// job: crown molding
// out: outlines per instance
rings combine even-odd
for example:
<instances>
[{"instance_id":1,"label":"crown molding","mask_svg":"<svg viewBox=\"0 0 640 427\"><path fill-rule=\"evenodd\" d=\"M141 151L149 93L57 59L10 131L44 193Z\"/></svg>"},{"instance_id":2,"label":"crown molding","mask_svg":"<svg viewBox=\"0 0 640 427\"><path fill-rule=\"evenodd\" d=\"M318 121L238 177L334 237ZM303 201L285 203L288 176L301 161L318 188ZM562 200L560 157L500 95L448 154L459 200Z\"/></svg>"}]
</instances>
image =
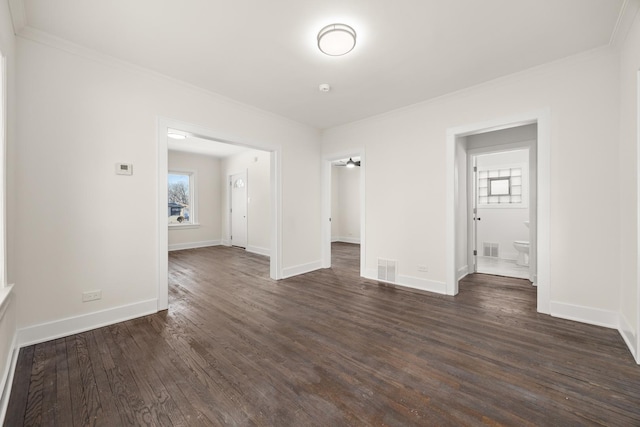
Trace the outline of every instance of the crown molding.
<instances>
[{"instance_id":1,"label":"crown molding","mask_svg":"<svg viewBox=\"0 0 640 427\"><path fill-rule=\"evenodd\" d=\"M14 34L18 34L26 27L27 23L26 12L23 0L9 0L8 3L14 31Z\"/></svg>"},{"instance_id":2,"label":"crown molding","mask_svg":"<svg viewBox=\"0 0 640 427\"><path fill-rule=\"evenodd\" d=\"M616 23L611 35L609 46L617 49L623 44L639 10L640 10L640 0L625 0L622 6Z\"/></svg>"}]
</instances>

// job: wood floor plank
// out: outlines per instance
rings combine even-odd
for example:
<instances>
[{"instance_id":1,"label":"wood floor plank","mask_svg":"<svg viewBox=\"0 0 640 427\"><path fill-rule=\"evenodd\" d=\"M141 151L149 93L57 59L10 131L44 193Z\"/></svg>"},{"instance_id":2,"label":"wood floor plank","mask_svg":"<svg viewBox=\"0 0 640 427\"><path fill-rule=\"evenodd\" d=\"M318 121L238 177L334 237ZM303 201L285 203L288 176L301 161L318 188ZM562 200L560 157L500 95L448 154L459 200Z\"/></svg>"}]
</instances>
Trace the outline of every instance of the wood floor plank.
<instances>
[{"instance_id":1,"label":"wood floor plank","mask_svg":"<svg viewBox=\"0 0 640 427\"><path fill-rule=\"evenodd\" d=\"M46 342L43 375L43 388L42 393L43 397L42 404L42 421L41 425L48 426L52 426L56 425L56 415L58 410L57 401L57 362L55 341Z\"/></svg>"},{"instance_id":2,"label":"wood floor plank","mask_svg":"<svg viewBox=\"0 0 640 427\"><path fill-rule=\"evenodd\" d=\"M69 386L71 398L71 407L72 423L77 426L82 425L92 425L91 421L89 417L89 413L85 399L83 387L84 386L82 377L84 368L80 363L78 356L78 334L65 338L65 343L67 351L67 360L69 372Z\"/></svg>"},{"instance_id":3,"label":"wood floor plank","mask_svg":"<svg viewBox=\"0 0 640 427\"><path fill-rule=\"evenodd\" d=\"M55 378L52 378L56 385L55 406L56 409L52 424L58 426L68 426L73 425L73 418L72 414L71 391L69 379L69 368L66 341L65 337L53 341L55 352L55 368L56 366Z\"/></svg>"},{"instance_id":4,"label":"wood floor plank","mask_svg":"<svg viewBox=\"0 0 640 427\"><path fill-rule=\"evenodd\" d=\"M269 259L236 248L216 247L170 252L168 311L21 350L6 425L42 420L56 407L53 425L101 424L148 425L332 426L355 425L439 426L640 425L640 371L617 331L536 314L536 289L526 280L475 274L461 280L459 295L453 297L380 284L359 277L359 246L339 243L333 244L333 267L279 281L269 280Z\"/></svg>"},{"instance_id":5,"label":"wood floor plank","mask_svg":"<svg viewBox=\"0 0 640 427\"><path fill-rule=\"evenodd\" d=\"M25 416L29 391L35 346L30 346L20 349L17 362L12 385L11 394L4 422L5 426L23 426L25 421Z\"/></svg>"},{"instance_id":6,"label":"wood floor plank","mask_svg":"<svg viewBox=\"0 0 640 427\"><path fill-rule=\"evenodd\" d=\"M33 358L33 362L25 415L25 425L41 425L43 420L42 415L42 406L44 382L44 375L46 359L46 349L47 343L35 345L35 349Z\"/></svg>"},{"instance_id":7,"label":"wood floor plank","mask_svg":"<svg viewBox=\"0 0 640 427\"><path fill-rule=\"evenodd\" d=\"M114 422L113 414L119 414L117 402L107 374L107 370L112 368L112 361L104 356L106 349L99 345L96 337L100 331L91 331L83 334L85 340L86 350L83 355L90 364L92 377L88 377L88 379L93 378L95 382L94 398L99 404L99 410L95 410L94 421L96 426L112 426ZM124 425L123 422L126 418L120 417L119 424ZM104 362L106 358L107 363Z\"/></svg>"}]
</instances>

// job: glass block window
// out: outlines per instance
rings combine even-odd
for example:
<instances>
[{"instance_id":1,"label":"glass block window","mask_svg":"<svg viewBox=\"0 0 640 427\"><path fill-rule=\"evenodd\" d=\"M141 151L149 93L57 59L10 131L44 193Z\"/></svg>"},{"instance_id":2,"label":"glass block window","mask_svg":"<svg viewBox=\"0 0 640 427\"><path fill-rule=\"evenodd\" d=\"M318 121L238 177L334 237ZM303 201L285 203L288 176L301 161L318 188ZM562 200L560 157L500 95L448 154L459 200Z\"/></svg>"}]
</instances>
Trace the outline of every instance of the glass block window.
<instances>
[{"instance_id":1,"label":"glass block window","mask_svg":"<svg viewBox=\"0 0 640 427\"><path fill-rule=\"evenodd\" d=\"M504 169L499 169L483 170L478 172L478 203L482 205L503 204L520 204L523 202L522 181L522 168L506 168Z\"/></svg>"}]
</instances>

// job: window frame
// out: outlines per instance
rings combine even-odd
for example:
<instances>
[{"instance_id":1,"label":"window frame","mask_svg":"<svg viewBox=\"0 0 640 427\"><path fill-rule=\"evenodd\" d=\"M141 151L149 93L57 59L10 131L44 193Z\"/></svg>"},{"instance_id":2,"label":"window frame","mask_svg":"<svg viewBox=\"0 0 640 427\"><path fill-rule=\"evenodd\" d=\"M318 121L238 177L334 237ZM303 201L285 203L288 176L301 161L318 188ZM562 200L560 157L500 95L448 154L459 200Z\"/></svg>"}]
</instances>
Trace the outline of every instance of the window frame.
<instances>
[{"instance_id":1,"label":"window frame","mask_svg":"<svg viewBox=\"0 0 640 427\"><path fill-rule=\"evenodd\" d=\"M482 209L525 209L529 207L529 180L527 163L515 163L496 166L479 166L477 170L478 175L475 187L475 192L477 200L477 208ZM484 203L480 201L480 183L481 179L486 179L487 183L487 193L485 197L504 197L521 196L520 202ZM490 195L490 183L492 179L509 179L509 195ZM500 176L480 178L480 173L483 172L489 173L507 169L511 170L516 169L520 169L520 184L513 184L514 175L510 173L509 176ZM519 186L523 189L520 194L513 194L513 186Z\"/></svg>"},{"instance_id":2,"label":"window frame","mask_svg":"<svg viewBox=\"0 0 640 427\"><path fill-rule=\"evenodd\" d=\"M198 228L200 224L199 225L198 219L197 174L196 170L176 169L169 169L167 175L167 192L169 185L169 175L184 175L189 177L189 198L190 202L189 207L189 221L182 223L168 223L169 228L181 229Z\"/></svg>"}]
</instances>

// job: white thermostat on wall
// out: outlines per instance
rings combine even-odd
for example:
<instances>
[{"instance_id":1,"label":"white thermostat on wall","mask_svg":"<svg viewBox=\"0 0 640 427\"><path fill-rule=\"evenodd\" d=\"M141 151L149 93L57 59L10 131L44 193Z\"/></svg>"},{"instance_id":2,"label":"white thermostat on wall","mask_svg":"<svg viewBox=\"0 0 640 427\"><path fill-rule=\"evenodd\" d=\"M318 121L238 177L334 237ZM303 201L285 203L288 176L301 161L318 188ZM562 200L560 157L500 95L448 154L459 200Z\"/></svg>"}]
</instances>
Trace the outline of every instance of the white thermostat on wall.
<instances>
[{"instance_id":1,"label":"white thermostat on wall","mask_svg":"<svg viewBox=\"0 0 640 427\"><path fill-rule=\"evenodd\" d=\"M116 174L123 175L132 175L133 171L133 165L130 163L116 163Z\"/></svg>"}]
</instances>

